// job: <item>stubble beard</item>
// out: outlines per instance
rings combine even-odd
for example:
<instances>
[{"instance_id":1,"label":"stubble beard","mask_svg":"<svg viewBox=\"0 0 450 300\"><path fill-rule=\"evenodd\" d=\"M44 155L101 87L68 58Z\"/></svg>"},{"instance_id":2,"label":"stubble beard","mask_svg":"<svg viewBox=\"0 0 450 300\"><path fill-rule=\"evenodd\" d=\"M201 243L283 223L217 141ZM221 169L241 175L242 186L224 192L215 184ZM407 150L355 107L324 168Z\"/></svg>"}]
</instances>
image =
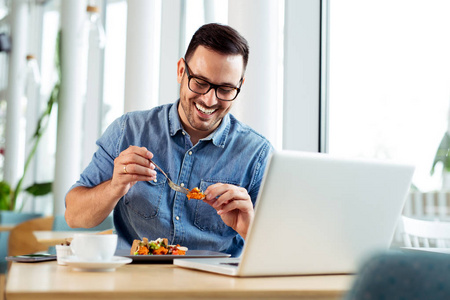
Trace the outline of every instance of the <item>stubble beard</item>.
<instances>
[{"instance_id":1,"label":"stubble beard","mask_svg":"<svg viewBox=\"0 0 450 300\"><path fill-rule=\"evenodd\" d=\"M187 98L185 95L184 99L180 99L182 109L189 124L189 126L196 130L202 131L206 133L214 130L218 125L229 110L228 108L225 112L221 112L221 115L210 120L206 122L201 122L203 121L196 120L197 110L193 103L196 98Z\"/></svg>"}]
</instances>

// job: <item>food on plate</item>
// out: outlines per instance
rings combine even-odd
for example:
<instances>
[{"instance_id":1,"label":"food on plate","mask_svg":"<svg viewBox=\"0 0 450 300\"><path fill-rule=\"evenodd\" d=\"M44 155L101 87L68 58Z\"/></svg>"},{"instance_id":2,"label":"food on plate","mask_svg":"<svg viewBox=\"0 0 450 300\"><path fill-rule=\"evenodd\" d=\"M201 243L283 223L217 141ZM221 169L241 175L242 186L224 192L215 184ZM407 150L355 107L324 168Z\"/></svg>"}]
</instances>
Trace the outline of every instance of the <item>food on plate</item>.
<instances>
[{"instance_id":1,"label":"food on plate","mask_svg":"<svg viewBox=\"0 0 450 300\"><path fill-rule=\"evenodd\" d=\"M203 200L205 198L205 194L202 192L200 190L197 186L190 191L189 192L187 195L188 200L193 199Z\"/></svg>"},{"instance_id":2,"label":"food on plate","mask_svg":"<svg viewBox=\"0 0 450 300\"><path fill-rule=\"evenodd\" d=\"M155 240L150 241L144 237L142 241L140 240L134 240L130 251L130 255L185 255L188 248L178 245L168 245L168 241L167 238L159 238Z\"/></svg>"}]
</instances>

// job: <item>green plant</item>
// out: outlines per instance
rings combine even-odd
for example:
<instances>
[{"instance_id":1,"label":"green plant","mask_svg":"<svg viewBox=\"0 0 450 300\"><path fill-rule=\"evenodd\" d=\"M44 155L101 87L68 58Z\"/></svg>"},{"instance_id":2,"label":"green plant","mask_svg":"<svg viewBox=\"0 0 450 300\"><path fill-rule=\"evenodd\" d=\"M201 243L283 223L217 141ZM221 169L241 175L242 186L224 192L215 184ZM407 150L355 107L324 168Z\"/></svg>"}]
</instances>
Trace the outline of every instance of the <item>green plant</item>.
<instances>
[{"instance_id":1,"label":"green plant","mask_svg":"<svg viewBox=\"0 0 450 300\"><path fill-rule=\"evenodd\" d=\"M430 173L433 175L435 170L435 166L440 162L441 162L443 166L443 170L447 172L450 172L450 134L446 131L442 139L435 155L435 156Z\"/></svg>"},{"instance_id":2,"label":"green plant","mask_svg":"<svg viewBox=\"0 0 450 300\"><path fill-rule=\"evenodd\" d=\"M19 207L17 207L17 200L18 196L22 191L22 184L33 157L35 154L41 139L48 125L53 106L57 101L59 96L61 72L60 61L61 48L60 37L61 33L58 33L56 44L57 48L55 52L55 65L57 72L57 79L47 102L47 106L41 115L38 121L36 130L32 138L33 146L25 162L23 173L16 186L13 190L8 183L4 181L0 181L0 210L9 210L20 211L23 209L24 203ZM52 182L46 182L44 183L36 183L24 189L28 193L34 196L42 196L52 192Z\"/></svg>"}]
</instances>

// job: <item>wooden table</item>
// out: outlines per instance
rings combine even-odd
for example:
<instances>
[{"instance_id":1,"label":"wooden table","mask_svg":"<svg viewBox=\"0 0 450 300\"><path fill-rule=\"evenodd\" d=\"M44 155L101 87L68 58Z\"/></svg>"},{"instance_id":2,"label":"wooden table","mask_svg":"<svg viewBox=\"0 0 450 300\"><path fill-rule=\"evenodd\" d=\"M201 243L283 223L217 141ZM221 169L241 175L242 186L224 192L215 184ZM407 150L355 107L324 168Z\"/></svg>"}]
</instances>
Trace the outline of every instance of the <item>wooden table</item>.
<instances>
[{"instance_id":1,"label":"wooden table","mask_svg":"<svg viewBox=\"0 0 450 300\"><path fill-rule=\"evenodd\" d=\"M36 238L38 243L42 244L49 247L54 246L58 244L64 243L66 239L70 239L73 238L74 234L79 232L75 231L33 231L33 233Z\"/></svg>"},{"instance_id":2,"label":"wooden table","mask_svg":"<svg viewBox=\"0 0 450 300\"><path fill-rule=\"evenodd\" d=\"M75 231L33 231L33 233L37 240L37 242L46 246L51 247L65 242L66 239L72 239L74 236L74 234L81 233L89 233L85 231L79 231L73 230ZM95 232L88 232L91 233L97 233Z\"/></svg>"},{"instance_id":3,"label":"wooden table","mask_svg":"<svg viewBox=\"0 0 450 300\"><path fill-rule=\"evenodd\" d=\"M0 232L3 231L11 231L14 227L16 225L10 224L0 224Z\"/></svg>"},{"instance_id":4,"label":"wooden table","mask_svg":"<svg viewBox=\"0 0 450 300\"><path fill-rule=\"evenodd\" d=\"M355 276L347 275L303 276L270 277L254 278L236 278L199 271L181 268L170 264L130 264L118 268L113 272L87 272L73 271L70 267L58 265L55 261L36 263L13 263L8 274L6 290L6 300L25 299L81 299L85 300L92 299L211 299L281 299L289 298L302 299L341 299L351 286Z\"/></svg>"}]
</instances>

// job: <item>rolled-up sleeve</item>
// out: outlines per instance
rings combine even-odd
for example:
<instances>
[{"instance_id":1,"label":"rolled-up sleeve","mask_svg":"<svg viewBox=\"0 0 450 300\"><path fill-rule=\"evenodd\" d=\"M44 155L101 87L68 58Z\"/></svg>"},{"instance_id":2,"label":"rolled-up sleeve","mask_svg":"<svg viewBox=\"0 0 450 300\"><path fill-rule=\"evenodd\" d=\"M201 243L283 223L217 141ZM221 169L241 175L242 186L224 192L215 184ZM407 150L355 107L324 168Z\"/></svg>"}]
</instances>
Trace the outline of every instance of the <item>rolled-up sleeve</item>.
<instances>
[{"instance_id":1,"label":"rolled-up sleeve","mask_svg":"<svg viewBox=\"0 0 450 300\"><path fill-rule=\"evenodd\" d=\"M98 148L88 166L84 170L80 176L79 180L70 188L70 190L78 186L93 187L103 182L112 178L114 167L114 160L119 154L121 152L120 145L123 138L123 134L126 118L126 114L116 120L106 129L104 133L97 141Z\"/></svg>"}]
</instances>

